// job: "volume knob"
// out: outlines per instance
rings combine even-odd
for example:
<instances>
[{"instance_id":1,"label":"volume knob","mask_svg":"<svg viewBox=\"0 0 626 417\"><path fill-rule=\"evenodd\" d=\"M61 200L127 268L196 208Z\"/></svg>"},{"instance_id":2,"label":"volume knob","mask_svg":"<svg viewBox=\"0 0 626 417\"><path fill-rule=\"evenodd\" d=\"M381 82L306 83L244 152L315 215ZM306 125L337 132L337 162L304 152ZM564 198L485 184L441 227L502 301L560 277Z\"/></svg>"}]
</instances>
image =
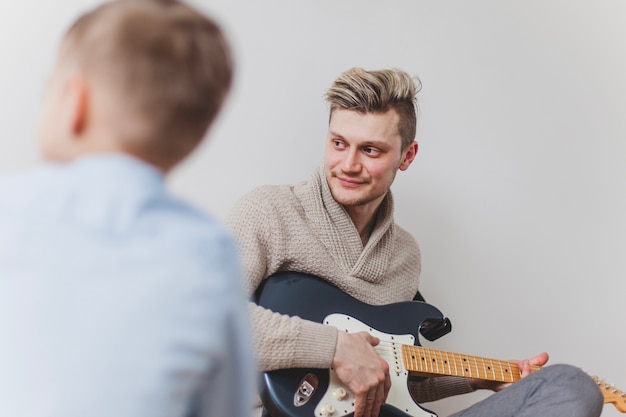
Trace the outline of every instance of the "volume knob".
<instances>
[{"instance_id":1,"label":"volume knob","mask_svg":"<svg viewBox=\"0 0 626 417\"><path fill-rule=\"evenodd\" d=\"M340 387L333 391L333 395L335 398L336 399L340 401L345 399L347 395L347 391L342 387Z\"/></svg>"},{"instance_id":2,"label":"volume knob","mask_svg":"<svg viewBox=\"0 0 626 417\"><path fill-rule=\"evenodd\" d=\"M326 404L322 407L321 412L324 417L328 417L333 415L335 413L335 409L333 405L331 404Z\"/></svg>"}]
</instances>

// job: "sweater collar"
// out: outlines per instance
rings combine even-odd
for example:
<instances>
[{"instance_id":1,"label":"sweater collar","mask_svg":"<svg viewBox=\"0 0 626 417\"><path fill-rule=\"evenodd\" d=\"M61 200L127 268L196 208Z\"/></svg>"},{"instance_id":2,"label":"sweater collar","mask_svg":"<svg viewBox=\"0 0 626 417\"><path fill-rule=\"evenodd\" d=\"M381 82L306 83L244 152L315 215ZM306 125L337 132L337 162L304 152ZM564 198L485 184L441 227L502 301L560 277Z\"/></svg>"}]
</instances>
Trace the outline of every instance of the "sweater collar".
<instances>
[{"instance_id":1,"label":"sweater collar","mask_svg":"<svg viewBox=\"0 0 626 417\"><path fill-rule=\"evenodd\" d=\"M394 229L393 212L393 198L390 190L386 195L379 208L376 225L367 243L364 247L360 238L358 231L344 207L338 203L333 197L325 177L323 162L313 173L307 187L306 196L306 201L303 205L308 217L326 248L346 273L373 282L380 278L386 269L393 240Z\"/></svg>"}]
</instances>

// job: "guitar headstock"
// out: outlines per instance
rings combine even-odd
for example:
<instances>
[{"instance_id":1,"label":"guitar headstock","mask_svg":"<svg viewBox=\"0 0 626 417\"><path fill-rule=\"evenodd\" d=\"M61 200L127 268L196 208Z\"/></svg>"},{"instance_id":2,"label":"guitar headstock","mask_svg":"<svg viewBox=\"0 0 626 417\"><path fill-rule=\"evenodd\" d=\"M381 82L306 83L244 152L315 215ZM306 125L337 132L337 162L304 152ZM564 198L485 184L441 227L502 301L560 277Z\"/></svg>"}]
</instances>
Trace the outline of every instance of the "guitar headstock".
<instances>
[{"instance_id":1,"label":"guitar headstock","mask_svg":"<svg viewBox=\"0 0 626 417\"><path fill-rule=\"evenodd\" d=\"M604 403L611 403L615 406L617 410L623 413L626 413L626 392L623 391L617 388L613 385L609 384L602 380L597 377L592 377L600 389L604 397Z\"/></svg>"}]
</instances>

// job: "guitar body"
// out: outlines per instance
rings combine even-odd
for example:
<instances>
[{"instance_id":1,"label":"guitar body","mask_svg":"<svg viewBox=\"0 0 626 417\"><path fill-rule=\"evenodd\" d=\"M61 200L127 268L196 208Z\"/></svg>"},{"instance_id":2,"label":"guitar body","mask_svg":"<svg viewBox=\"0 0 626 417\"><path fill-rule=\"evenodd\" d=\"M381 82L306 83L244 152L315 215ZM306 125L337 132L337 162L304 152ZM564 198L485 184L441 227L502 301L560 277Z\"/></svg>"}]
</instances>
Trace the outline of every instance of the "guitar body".
<instances>
[{"instance_id":1,"label":"guitar body","mask_svg":"<svg viewBox=\"0 0 626 417\"><path fill-rule=\"evenodd\" d=\"M352 332L367 331L382 340L376 348L389 363L392 385L387 402L383 407L381 416L423 416L436 417L433 413L420 407L412 398L407 387L408 372L403 365L399 345L419 345L419 333L431 341L451 331L450 323L437 308L424 302L414 301L377 306L365 304L348 295L332 285L314 276L300 273L285 272L274 275L266 280L255 294L255 303L275 312L335 326L342 331ZM263 378L262 401L272 417L341 417L352 414L354 410L354 396L339 380L332 369L312 369L300 368L265 372Z\"/></svg>"}]
</instances>

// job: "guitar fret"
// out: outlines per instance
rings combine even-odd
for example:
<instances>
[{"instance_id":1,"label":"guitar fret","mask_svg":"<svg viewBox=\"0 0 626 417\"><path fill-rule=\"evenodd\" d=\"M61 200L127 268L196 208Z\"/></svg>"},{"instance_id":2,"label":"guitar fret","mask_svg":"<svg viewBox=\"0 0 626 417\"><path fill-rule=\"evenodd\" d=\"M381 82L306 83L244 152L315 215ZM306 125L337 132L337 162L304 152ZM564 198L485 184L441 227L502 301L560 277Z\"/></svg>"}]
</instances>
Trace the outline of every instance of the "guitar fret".
<instances>
[{"instance_id":1,"label":"guitar fret","mask_svg":"<svg viewBox=\"0 0 626 417\"><path fill-rule=\"evenodd\" d=\"M469 373L469 377L472 377L471 368L472 367L468 366L468 361L466 357L462 357L464 372L465 372Z\"/></svg>"},{"instance_id":2,"label":"guitar fret","mask_svg":"<svg viewBox=\"0 0 626 417\"><path fill-rule=\"evenodd\" d=\"M477 358L474 356L470 357L474 359L474 363L476 370L476 376L474 377L481 378L481 374L479 370L478 365Z\"/></svg>"},{"instance_id":3,"label":"guitar fret","mask_svg":"<svg viewBox=\"0 0 626 417\"><path fill-rule=\"evenodd\" d=\"M428 361L428 363L430 367L430 372L432 373L436 373L435 366L436 360L433 356L433 351L428 351L428 357L427 355Z\"/></svg>"},{"instance_id":4,"label":"guitar fret","mask_svg":"<svg viewBox=\"0 0 626 417\"><path fill-rule=\"evenodd\" d=\"M435 358L433 358L431 352L433 352L429 350L427 355L426 356L427 361L426 361L430 367L430 371L431 373L435 373L434 362L435 364Z\"/></svg>"},{"instance_id":5,"label":"guitar fret","mask_svg":"<svg viewBox=\"0 0 626 417\"><path fill-rule=\"evenodd\" d=\"M496 379L497 381L496 374L496 373L494 365L493 360L490 359L489 362L488 370L490 370L492 374L492 378L491 379L495 381Z\"/></svg>"},{"instance_id":6,"label":"guitar fret","mask_svg":"<svg viewBox=\"0 0 626 417\"><path fill-rule=\"evenodd\" d=\"M482 379L488 379L487 373L487 369L486 362L485 360L481 361L481 362L483 366L484 375L483 375Z\"/></svg>"},{"instance_id":7,"label":"guitar fret","mask_svg":"<svg viewBox=\"0 0 626 417\"><path fill-rule=\"evenodd\" d=\"M439 350L440 363L442 367L442 369L441 373L445 374L446 370L445 368L447 364L447 360L444 357L444 353L446 352L440 351Z\"/></svg>"},{"instance_id":8,"label":"guitar fret","mask_svg":"<svg viewBox=\"0 0 626 417\"><path fill-rule=\"evenodd\" d=\"M512 377L512 375L509 367L505 366L505 364L509 364L504 362L500 362L499 367L500 367L501 377L501 381L506 382L513 382Z\"/></svg>"},{"instance_id":9,"label":"guitar fret","mask_svg":"<svg viewBox=\"0 0 626 417\"><path fill-rule=\"evenodd\" d=\"M459 370L457 362L457 355L453 353L452 355L453 357L455 368L455 375L460 375L459 372Z\"/></svg>"},{"instance_id":10,"label":"guitar fret","mask_svg":"<svg viewBox=\"0 0 626 417\"><path fill-rule=\"evenodd\" d=\"M437 351L438 357L437 365L437 369L438 373L442 373L445 371L440 370L439 366L441 365L442 366L444 365L444 361L443 356L441 351Z\"/></svg>"}]
</instances>

